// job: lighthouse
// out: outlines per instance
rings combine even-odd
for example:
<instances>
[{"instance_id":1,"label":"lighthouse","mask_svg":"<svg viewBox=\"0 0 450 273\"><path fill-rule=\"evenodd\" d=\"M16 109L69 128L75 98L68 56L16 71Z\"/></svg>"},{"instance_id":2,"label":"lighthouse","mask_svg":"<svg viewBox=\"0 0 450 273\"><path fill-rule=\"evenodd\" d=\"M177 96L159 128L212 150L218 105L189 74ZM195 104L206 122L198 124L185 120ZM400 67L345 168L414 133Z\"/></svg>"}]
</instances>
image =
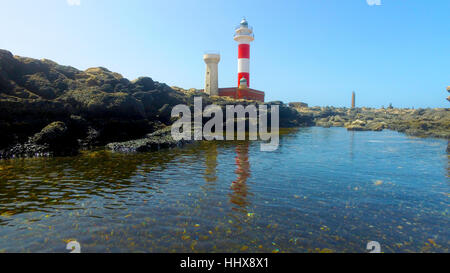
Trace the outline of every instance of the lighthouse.
<instances>
[{"instance_id":1,"label":"lighthouse","mask_svg":"<svg viewBox=\"0 0 450 273\"><path fill-rule=\"evenodd\" d=\"M247 21L244 17L240 23L240 25L236 27L235 32L234 39L238 44L238 87L240 87L241 79L245 78L248 88L250 85L250 44L254 39L253 28L249 26Z\"/></svg>"},{"instance_id":2,"label":"lighthouse","mask_svg":"<svg viewBox=\"0 0 450 273\"><path fill-rule=\"evenodd\" d=\"M217 96L230 97L234 99L243 99L264 102L265 98L265 92L253 89L250 88L250 44L254 39L253 29L248 24L245 18L240 23L240 25L235 28L234 40L238 43L238 82L237 87L219 88L218 81L218 64L220 61L220 54L211 52L204 54L203 59L206 64L205 87L202 91L211 96Z\"/></svg>"}]
</instances>

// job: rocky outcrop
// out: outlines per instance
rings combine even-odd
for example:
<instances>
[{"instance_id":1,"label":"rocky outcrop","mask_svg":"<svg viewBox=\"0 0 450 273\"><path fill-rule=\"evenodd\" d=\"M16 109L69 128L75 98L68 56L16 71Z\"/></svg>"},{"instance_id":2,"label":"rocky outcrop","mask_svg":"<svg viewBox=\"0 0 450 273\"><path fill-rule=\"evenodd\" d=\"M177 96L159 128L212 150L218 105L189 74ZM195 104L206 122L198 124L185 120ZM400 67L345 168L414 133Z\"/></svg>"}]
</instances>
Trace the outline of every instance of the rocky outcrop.
<instances>
[{"instance_id":1,"label":"rocky outcrop","mask_svg":"<svg viewBox=\"0 0 450 273\"><path fill-rule=\"evenodd\" d=\"M308 114L313 116L314 122L316 126L327 127L344 127L352 131L380 131L386 129L393 130L414 136L425 137L434 137L450 139L450 109L446 108L440 109L400 109L392 108L384 109L362 108L350 109L346 108L324 107L312 107L310 108L296 108L303 116Z\"/></svg>"},{"instance_id":2,"label":"rocky outcrop","mask_svg":"<svg viewBox=\"0 0 450 273\"><path fill-rule=\"evenodd\" d=\"M296 108L307 108L308 106L308 104L307 103L299 102L290 102L289 105L289 107Z\"/></svg>"},{"instance_id":3,"label":"rocky outcrop","mask_svg":"<svg viewBox=\"0 0 450 273\"><path fill-rule=\"evenodd\" d=\"M132 82L118 74L102 67L92 68L82 71L69 66L63 66L49 60L39 60L16 56L6 50L0 50L0 132L0 157L8 156L19 150L19 146L27 145L31 151L38 144L28 140L52 122L61 122L65 124L67 131L76 138L75 149L81 146L104 145L110 142L140 138L172 122L169 109L173 106L185 102L186 96L181 92L173 90L165 84L154 81L148 77L142 77ZM46 144L52 144L49 139Z\"/></svg>"},{"instance_id":4,"label":"rocky outcrop","mask_svg":"<svg viewBox=\"0 0 450 273\"><path fill-rule=\"evenodd\" d=\"M164 136L149 136L148 134L170 125L175 121L171 116L172 107L179 104L185 104L193 108L194 97L202 96L204 106L214 103L224 108L228 104L239 104L246 105L258 102L219 97L211 97L195 89L186 90L160 83L148 77L143 77L130 81L118 73L112 72L103 67L90 68L82 71L72 67L60 65L50 60L39 60L17 56L5 50L0 50L0 132L0 157L6 157L39 154L70 154L81 147L101 146L111 143L112 150L143 150L176 145ZM313 124L312 115L303 115L281 102L271 102L280 106L280 127L306 126ZM64 140L65 145L58 145L53 137ZM138 139L120 147L116 144L122 142ZM63 138L71 136L69 140Z\"/></svg>"},{"instance_id":5,"label":"rocky outcrop","mask_svg":"<svg viewBox=\"0 0 450 273\"><path fill-rule=\"evenodd\" d=\"M112 151L129 153L136 152L144 152L166 148L180 147L190 142L191 141L179 140L174 140L171 135L171 127L167 127L147 135L145 138L123 142L110 143L106 145L106 148Z\"/></svg>"},{"instance_id":6,"label":"rocky outcrop","mask_svg":"<svg viewBox=\"0 0 450 273\"><path fill-rule=\"evenodd\" d=\"M366 131L371 130L365 125L368 124L364 121L357 119L357 120L349 122L347 122L345 126L348 130L353 131Z\"/></svg>"},{"instance_id":7,"label":"rocky outcrop","mask_svg":"<svg viewBox=\"0 0 450 273\"><path fill-rule=\"evenodd\" d=\"M0 154L0 158L16 157L18 156L23 157L46 156L52 155L61 156L74 155L78 153L78 143L64 122L53 122L45 127L33 136L25 143L18 143L12 146L11 148L4 151Z\"/></svg>"},{"instance_id":8,"label":"rocky outcrop","mask_svg":"<svg viewBox=\"0 0 450 273\"><path fill-rule=\"evenodd\" d=\"M31 139L31 141L37 144L47 144L51 143L53 144L56 142L62 142L66 140L68 136L67 131L68 133L68 129L64 122L54 122L50 124L49 124L38 133L34 135Z\"/></svg>"}]
</instances>

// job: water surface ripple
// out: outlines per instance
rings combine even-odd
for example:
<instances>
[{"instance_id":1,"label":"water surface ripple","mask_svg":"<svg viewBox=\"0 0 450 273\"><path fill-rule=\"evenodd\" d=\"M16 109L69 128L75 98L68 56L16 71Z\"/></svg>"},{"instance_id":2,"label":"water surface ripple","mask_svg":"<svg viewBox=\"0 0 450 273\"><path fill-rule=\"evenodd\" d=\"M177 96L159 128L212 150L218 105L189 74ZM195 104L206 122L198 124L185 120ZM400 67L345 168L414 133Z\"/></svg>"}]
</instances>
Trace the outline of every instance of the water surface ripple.
<instances>
[{"instance_id":1,"label":"water surface ripple","mask_svg":"<svg viewBox=\"0 0 450 273\"><path fill-rule=\"evenodd\" d=\"M274 152L261 152L259 142L209 142L197 143L183 148L140 154L114 154L103 150L84 152L77 157L17 159L0 161L0 252L65 252L66 242L72 240L80 241L83 252L364 252L368 241L379 241L383 252L448 252L450 243L449 220L449 158L446 152L447 140L411 138L393 131L375 132L349 132L341 128L311 128L290 130L280 138L280 149Z\"/></svg>"}]
</instances>

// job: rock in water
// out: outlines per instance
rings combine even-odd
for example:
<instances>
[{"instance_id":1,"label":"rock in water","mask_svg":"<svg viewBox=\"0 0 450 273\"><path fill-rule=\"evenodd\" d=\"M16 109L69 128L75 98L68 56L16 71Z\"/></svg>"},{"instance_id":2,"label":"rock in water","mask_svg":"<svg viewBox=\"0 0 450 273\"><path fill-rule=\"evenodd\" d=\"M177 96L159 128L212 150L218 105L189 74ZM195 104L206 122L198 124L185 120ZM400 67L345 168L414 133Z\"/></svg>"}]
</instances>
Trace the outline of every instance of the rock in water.
<instances>
[{"instance_id":1,"label":"rock in water","mask_svg":"<svg viewBox=\"0 0 450 273\"><path fill-rule=\"evenodd\" d=\"M347 124L346 126L347 130L354 131L366 131L371 129L367 128L366 129L366 124L368 124L364 121L358 119L352 122Z\"/></svg>"},{"instance_id":2,"label":"rock in water","mask_svg":"<svg viewBox=\"0 0 450 273\"><path fill-rule=\"evenodd\" d=\"M48 152L53 155L72 155L77 153L79 147L76 139L72 137L68 129L68 128L64 122L56 121L58 122L53 122L45 127L38 133L31 137L29 141L24 147L28 147L28 149L35 147L31 144L35 144L38 151L36 152L42 152L43 147L47 148ZM33 151L27 151L26 153L28 154Z\"/></svg>"},{"instance_id":3,"label":"rock in water","mask_svg":"<svg viewBox=\"0 0 450 273\"><path fill-rule=\"evenodd\" d=\"M59 122L54 122L48 125L44 128L40 132L36 134L31 138L31 142L33 142L37 144L49 144L51 143L64 141L67 133L68 129L65 123L63 122L57 121Z\"/></svg>"},{"instance_id":4,"label":"rock in water","mask_svg":"<svg viewBox=\"0 0 450 273\"><path fill-rule=\"evenodd\" d=\"M145 152L154 150L158 150L162 148L168 148L179 147L189 142L182 140L177 141L172 138L171 134L171 128L170 126L163 129L157 131L153 133L149 134L144 138L140 139L123 142L108 143L106 146L107 149L117 152L126 152L124 153L133 152Z\"/></svg>"}]
</instances>

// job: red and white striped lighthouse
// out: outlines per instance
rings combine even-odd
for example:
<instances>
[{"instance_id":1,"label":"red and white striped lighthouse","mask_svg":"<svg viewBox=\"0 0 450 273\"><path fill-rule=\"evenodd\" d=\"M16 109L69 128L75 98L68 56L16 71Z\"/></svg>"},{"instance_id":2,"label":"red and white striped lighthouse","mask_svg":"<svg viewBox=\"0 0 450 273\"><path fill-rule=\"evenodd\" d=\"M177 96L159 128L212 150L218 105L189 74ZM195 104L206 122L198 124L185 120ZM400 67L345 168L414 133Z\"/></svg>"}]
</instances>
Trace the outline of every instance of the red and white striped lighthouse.
<instances>
[{"instance_id":1,"label":"red and white striped lighthouse","mask_svg":"<svg viewBox=\"0 0 450 273\"><path fill-rule=\"evenodd\" d=\"M254 39L253 28L249 27L248 23L245 18L244 18L236 29L235 31L234 40L238 42L238 88L240 85L242 78L246 78L247 84L248 88L250 85L250 44Z\"/></svg>"}]
</instances>

